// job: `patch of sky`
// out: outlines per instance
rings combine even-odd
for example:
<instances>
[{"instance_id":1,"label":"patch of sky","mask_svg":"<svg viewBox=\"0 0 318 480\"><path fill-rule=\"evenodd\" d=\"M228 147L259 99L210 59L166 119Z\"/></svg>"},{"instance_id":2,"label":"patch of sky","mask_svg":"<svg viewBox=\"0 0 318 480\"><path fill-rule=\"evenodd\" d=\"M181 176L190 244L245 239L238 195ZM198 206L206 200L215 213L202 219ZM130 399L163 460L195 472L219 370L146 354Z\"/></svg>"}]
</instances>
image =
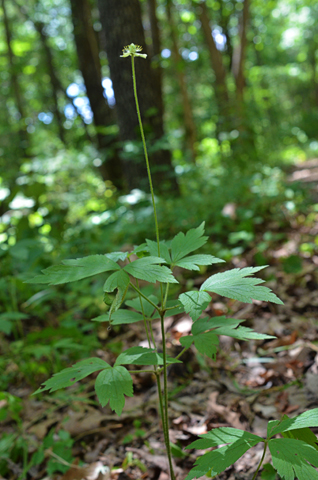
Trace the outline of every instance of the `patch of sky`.
<instances>
[{"instance_id":1,"label":"patch of sky","mask_svg":"<svg viewBox=\"0 0 318 480\"><path fill-rule=\"evenodd\" d=\"M218 27L219 28L213 28L211 31L211 33L215 41L217 49L221 51L222 51L225 49L226 43L226 36L222 33L222 29Z\"/></svg>"},{"instance_id":2,"label":"patch of sky","mask_svg":"<svg viewBox=\"0 0 318 480\"><path fill-rule=\"evenodd\" d=\"M122 196L119 199L121 203L127 203L131 205L133 205L137 203L141 200L146 198L146 193L138 189L133 189L128 195Z\"/></svg>"},{"instance_id":3,"label":"patch of sky","mask_svg":"<svg viewBox=\"0 0 318 480\"><path fill-rule=\"evenodd\" d=\"M171 55L171 51L168 49L166 48L162 50L161 54L162 58L165 58L166 59L170 57Z\"/></svg>"},{"instance_id":4,"label":"patch of sky","mask_svg":"<svg viewBox=\"0 0 318 480\"><path fill-rule=\"evenodd\" d=\"M116 102L115 100L114 91L112 86L112 82L110 78L109 77L105 77L102 81L102 85L104 89L104 97L107 98L107 99L109 106L114 106Z\"/></svg>"},{"instance_id":5,"label":"patch of sky","mask_svg":"<svg viewBox=\"0 0 318 480\"><path fill-rule=\"evenodd\" d=\"M33 199L24 197L22 194L17 194L14 199L10 202L9 207L12 209L28 208L32 208L35 204L35 202Z\"/></svg>"},{"instance_id":6,"label":"patch of sky","mask_svg":"<svg viewBox=\"0 0 318 480\"><path fill-rule=\"evenodd\" d=\"M81 90L79 85L75 83L71 83L67 88L66 92L68 96L73 98L78 96L80 94Z\"/></svg>"},{"instance_id":7,"label":"patch of sky","mask_svg":"<svg viewBox=\"0 0 318 480\"><path fill-rule=\"evenodd\" d=\"M48 125L52 122L53 118L53 114L51 112L45 113L47 112L40 112L38 115L38 119L45 124Z\"/></svg>"}]
</instances>

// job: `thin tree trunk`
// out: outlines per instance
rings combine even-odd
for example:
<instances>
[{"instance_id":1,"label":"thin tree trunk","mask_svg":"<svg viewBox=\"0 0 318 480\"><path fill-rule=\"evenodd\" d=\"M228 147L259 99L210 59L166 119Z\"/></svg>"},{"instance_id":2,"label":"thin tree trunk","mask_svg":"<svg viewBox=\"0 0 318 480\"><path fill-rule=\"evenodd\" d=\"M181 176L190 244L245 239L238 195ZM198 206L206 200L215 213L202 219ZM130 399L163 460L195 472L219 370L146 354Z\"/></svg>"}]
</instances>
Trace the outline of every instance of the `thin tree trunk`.
<instances>
[{"instance_id":1,"label":"thin tree trunk","mask_svg":"<svg viewBox=\"0 0 318 480\"><path fill-rule=\"evenodd\" d=\"M105 160L100 168L101 173L104 179L111 180L117 188L123 189L123 177L121 163L118 155L117 142L117 137L104 132L105 127L113 125L115 122L113 112L106 102L102 85L101 69L97 36L92 24L91 9L89 0L71 0L72 17L74 26L74 34L80 68L83 76L86 88L87 94L94 117L94 121L96 128L98 145L99 149L105 153Z\"/></svg>"},{"instance_id":2,"label":"thin tree trunk","mask_svg":"<svg viewBox=\"0 0 318 480\"><path fill-rule=\"evenodd\" d=\"M41 22L34 22L34 25L40 37L44 52L46 57L46 61L51 82L52 89L53 109L53 113L56 119L60 139L64 144L66 143L65 136L65 130L63 126L63 118L59 109L58 102L58 92L61 86L54 69L52 52L48 44L46 35L44 33L44 29L45 25Z\"/></svg>"},{"instance_id":3,"label":"thin tree trunk","mask_svg":"<svg viewBox=\"0 0 318 480\"><path fill-rule=\"evenodd\" d=\"M179 85L182 101L185 130L185 135L191 154L192 160L195 164L196 154L196 150L195 146L196 142L196 130L190 101L188 93L184 67L184 62L179 52L176 28L173 19L171 8L171 0L167 0L166 5L166 10L170 31L172 43L172 54L176 73Z\"/></svg>"},{"instance_id":4,"label":"thin tree trunk","mask_svg":"<svg viewBox=\"0 0 318 480\"><path fill-rule=\"evenodd\" d=\"M152 42L151 49L151 63L154 73L154 77L157 84L156 88L160 91L160 100L161 98L160 107L160 115L163 115L163 110L162 87L162 69L160 64L161 48L161 40L160 33L159 24L156 12L157 8L157 0L148 0L148 8Z\"/></svg>"},{"instance_id":5,"label":"thin tree trunk","mask_svg":"<svg viewBox=\"0 0 318 480\"><path fill-rule=\"evenodd\" d=\"M9 19L7 13L6 4L5 0L1 0L1 4L3 11L3 15L7 47L11 80L12 89L16 107L20 117L18 121L19 128L18 129L19 141L19 145L21 152L23 156L27 156L28 140L27 130L26 129L24 108L20 89L18 76L16 67L15 62L15 57L12 48L12 36Z\"/></svg>"},{"instance_id":6,"label":"thin tree trunk","mask_svg":"<svg viewBox=\"0 0 318 480\"><path fill-rule=\"evenodd\" d=\"M139 0L99 0L100 17L103 29L109 65L116 101L116 109L121 140L125 142L129 141L134 143L128 144L123 156L125 166L124 173L130 188L138 188L149 191L147 174L140 141L140 135L133 92L131 64L130 58L120 58L123 47L132 43L143 46L145 50L145 38L141 18L141 12ZM159 144L164 134L161 107L161 92L154 80L154 76L149 57L145 59L136 57L136 76L141 115L143 120L147 141L149 147L151 167L154 178L155 190L163 192L169 190L178 191L175 174L171 162L171 153Z\"/></svg>"},{"instance_id":7,"label":"thin tree trunk","mask_svg":"<svg viewBox=\"0 0 318 480\"><path fill-rule=\"evenodd\" d=\"M246 85L244 71L245 59L246 55L247 39L246 35L247 31L247 27L249 16L249 0L244 0L243 8L240 26L239 32L239 36L240 40L236 47L234 48L232 64L232 72L235 78L236 84L236 92L238 101L241 103L243 102L243 96L245 85Z\"/></svg>"}]
</instances>

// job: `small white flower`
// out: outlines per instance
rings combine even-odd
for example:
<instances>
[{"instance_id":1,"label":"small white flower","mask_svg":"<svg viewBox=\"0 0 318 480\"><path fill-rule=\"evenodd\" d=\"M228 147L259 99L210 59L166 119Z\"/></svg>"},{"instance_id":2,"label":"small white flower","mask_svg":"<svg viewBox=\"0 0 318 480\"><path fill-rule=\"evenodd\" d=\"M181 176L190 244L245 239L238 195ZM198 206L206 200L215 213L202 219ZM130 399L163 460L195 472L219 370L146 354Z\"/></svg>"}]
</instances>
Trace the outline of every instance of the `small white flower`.
<instances>
[{"instance_id":1,"label":"small white flower","mask_svg":"<svg viewBox=\"0 0 318 480\"><path fill-rule=\"evenodd\" d=\"M146 58L147 56L147 54L145 54L137 53L142 51L142 46L131 43L130 45L124 47L123 50L123 55L120 56L123 57L127 57L129 56Z\"/></svg>"}]
</instances>

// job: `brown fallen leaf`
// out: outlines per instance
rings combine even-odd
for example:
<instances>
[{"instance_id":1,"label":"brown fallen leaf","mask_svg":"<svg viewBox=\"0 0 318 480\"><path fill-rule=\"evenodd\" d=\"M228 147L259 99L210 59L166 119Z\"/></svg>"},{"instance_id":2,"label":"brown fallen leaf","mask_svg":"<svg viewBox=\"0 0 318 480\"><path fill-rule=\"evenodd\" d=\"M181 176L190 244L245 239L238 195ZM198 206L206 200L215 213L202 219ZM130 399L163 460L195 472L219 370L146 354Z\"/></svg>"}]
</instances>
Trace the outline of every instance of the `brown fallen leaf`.
<instances>
[{"instance_id":1,"label":"brown fallen leaf","mask_svg":"<svg viewBox=\"0 0 318 480\"><path fill-rule=\"evenodd\" d=\"M110 476L110 469L103 465L102 461L98 461L86 466L82 467L74 465L62 476L61 480L109 480Z\"/></svg>"}]
</instances>

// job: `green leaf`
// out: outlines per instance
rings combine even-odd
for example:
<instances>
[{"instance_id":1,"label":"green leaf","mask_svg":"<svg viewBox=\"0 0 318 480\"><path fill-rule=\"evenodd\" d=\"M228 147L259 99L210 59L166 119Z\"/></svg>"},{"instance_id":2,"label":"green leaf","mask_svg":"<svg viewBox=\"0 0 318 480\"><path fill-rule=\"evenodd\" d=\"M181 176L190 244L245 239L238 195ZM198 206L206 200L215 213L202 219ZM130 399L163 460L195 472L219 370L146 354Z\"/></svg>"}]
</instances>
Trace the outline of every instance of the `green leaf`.
<instances>
[{"instance_id":1,"label":"green leaf","mask_svg":"<svg viewBox=\"0 0 318 480\"><path fill-rule=\"evenodd\" d=\"M207 255L203 254L202 255L198 254L199 255L194 255L183 258L174 263L174 265L183 268L190 270L200 270L199 267L201 265L210 265L223 262L225 261L211 255Z\"/></svg>"},{"instance_id":2,"label":"green leaf","mask_svg":"<svg viewBox=\"0 0 318 480\"><path fill-rule=\"evenodd\" d=\"M286 431L287 432L282 432L282 436L285 438L290 438L304 441L306 443L312 446L318 451L318 440L315 434L307 427L308 428L304 428Z\"/></svg>"},{"instance_id":3,"label":"green leaf","mask_svg":"<svg viewBox=\"0 0 318 480\"><path fill-rule=\"evenodd\" d=\"M125 271L134 277L152 283L158 282L169 283L179 283L172 274L171 270L167 267L155 264L166 263L166 261L159 257L154 257L150 256L148 257L144 257L133 262L125 266L124 269Z\"/></svg>"},{"instance_id":4,"label":"green leaf","mask_svg":"<svg viewBox=\"0 0 318 480\"><path fill-rule=\"evenodd\" d=\"M106 253L106 258L107 257L113 261L117 263L120 259L120 261L124 261L128 256L128 252L112 252L107 254Z\"/></svg>"},{"instance_id":5,"label":"green leaf","mask_svg":"<svg viewBox=\"0 0 318 480\"><path fill-rule=\"evenodd\" d=\"M171 262L171 259L168 246L165 242L160 242L160 256L165 259L168 264L172 263ZM146 242L151 256L157 256L158 254L158 247L157 242L150 240L147 239Z\"/></svg>"},{"instance_id":6,"label":"green leaf","mask_svg":"<svg viewBox=\"0 0 318 480\"><path fill-rule=\"evenodd\" d=\"M131 397L133 396L133 383L130 375L126 368L121 366L114 366L100 372L95 383L95 390L99 401L103 407L110 403L110 408L115 411L117 415L121 414L125 403L125 399L124 395Z\"/></svg>"},{"instance_id":7,"label":"green leaf","mask_svg":"<svg viewBox=\"0 0 318 480\"><path fill-rule=\"evenodd\" d=\"M294 480L295 478L298 480L318 480L318 472L309 464L311 464L318 468L318 452L314 447L300 440L281 438L277 439L271 439L268 443L269 448L272 455L273 466L284 480Z\"/></svg>"},{"instance_id":8,"label":"green leaf","mask_svg":"<svg viewBox=\"0 0 318 480\"><path fill-rule=\"evenodd\" d=\"M258 443L265 440L260 437L245 431L227 427L214 429L206 435L200 435L201 439L194 442L185 448L192 448L203 449L217 446L225 443L230 444L207 453L195 461L195 466L189 473L185 480L191 480L209 473L212 478L225 470L229 466L236 462L245 452Z\"/></svg>"},{"instance_id":9,"label":"green leaf","mask_svg":"<svg viewBox=\"0 0 318 480\"><path fill-rule=\"evenodd\" d=\"M150 318L152 315L154 311L154 307L143 297L137 297L129 301L128 299L125 303L125 304L139 312L142 313L141 302L142 304L143 310L146 317ZM154 295L149 295L148 298L156 305L158 305L159 301L159 299Z\"/></svg>"},{"instance_id":10,"label":"green leaf","mask_svg":"<svg viewBox=\"0 0 318 480\"><path fill-rule=\"evenodd\" d=\"M139 347L133 347L128 349L119 355L114 365L130 364L139 365L163 365L163 354L158 353L154 350L149 348ZM176 363L182 363L182 361L175 359L171 357L167 357L167 364Z\"/></svg>"},{"instance_id":11,"label":"green leaf","mask_svg":"<svg viewBox=\"0 0 318 480\"><path fill-rule=\"evenodd\" d=\"M194 321L198 319L202 312L206 309L210 302L211 298L209 294L205 292L195 291L190 291L180 295L179 298L180 301L183 305L186 313L189 313L190 316Z\"/></svg>"},{"instance_id":12,"label":"green leaf","mask_svg":"<svg viewBox=\"0 0 318 480\"><path fill-rule=\"evenodd\" d=\"M213 275L206 280L201 286L200 291L206 291L213 292L226 297L248 303L252 303L252 299L264 301L269 301L278 304L284 304L269 288L257 286L265 281L261 279L246 277L266 267L263 266L260 267L248 267L240 269L239 268L230 270Z\"/></svg>"},{"instance_id":13,"label":"green leaf","mask_svg":"<svg viewBox=\"0 0 318 480\"><path fill-rule=\"evenodd\" d=\"M113 292L117 287L117 289L126 290L127 286L128 286L130 281L129 276L124 270L118 270L109 276L104 285L103 290L105 292Z\"/></svg>"},{"instance_id":14,"label":"green leaf","mask_svg":"<svg viewBox=\"0 0 318 480\"><path fill-rule=\"evenodd\" d=\"M112 314L112 325L116 325L127 324L135 323L143 320L143 316L140 314L131 310L125 309L121 309L123 310L118 310Z\"/></svg>"},{"instance_id":15,"label":"green leaf","mask_svg":"<svg viewBox=\"0 0 318 480\"><path fill-rule=\"evenodd\" d=\"M318 408L309 410L297 416L289 419L286 415L281 421L276 420L268 422L267 434L268 438L280 433L292 430L305 428L308 427L318 427Z\"/></svg>"},{"instance_id":16,"label":"green leaf","mask_svg":"<svg viewBox=\"0 0 318 480\"><path fill-rule=\"evenodd\" d=\"M205 223L204 221L198 228L189 230L185 235L181 232L176 235L171 242L171 256L173 264L187 255L193 251L196 250L202 246L207 242L208 238L207 236L203 236Z\"/></svg>"},{"instance_id":17,"label":"green leaf","mask_svg":"<svg viewBox=\"0 0 318 480\"><path fill-rule=\"evenodd\" d=\"M264 467L263 470L261 474L261 479L264 480L276 480L277 478L276 470L275 470L271 464L267 463L263 465L265 466Z\"/></svg>"},{"instance_id":18,"label":"green leaf","mask_svg":"<svg viewBox=\"0 0 318 480\"><path fill-rule=\"evenodd\" d=\"M76 382L86 377L92 373L96 371L111 367L103 359L93 357L93 358L86 359L79 362L69 368L67 368L58 373L53 375L50 379L43 383L42 386L32 395L42 392L46 390L50 390L50 392L73 385Z\"/></svg>"},{"instance_id":19,"label":"green leaf","mask_svg":"<svg viewBox=\"0 0 318 480\"><path fill-rule=\"evenodd\" d=\"M205 317L194 322L191 330L192 336L181 337L180 342L182 345L188 348L193 342L200 353L205 354L212 359L215 359L218 343L219 345L218 335L225 335L242 340L276 338L271 336L260 334L246 327L238 327L239 324L245 320L229 319L223 316L213 318Z\"/></svg>"},{"instance_id":20,"label":"green leaf","mask_svg":"<svg viewBox=\"0 0 318 480\"><path fill-rule=\"evenodd\" d=\"M92 255L82 258L62 261L63 265L52 266L42 271L43 275L39 275L30 280L27 280L26 283L37 283L55 285L76 281L85 278L108 271L117 270L120 268L115 262L104 255Z\"/></svg>"}]
</instances>

